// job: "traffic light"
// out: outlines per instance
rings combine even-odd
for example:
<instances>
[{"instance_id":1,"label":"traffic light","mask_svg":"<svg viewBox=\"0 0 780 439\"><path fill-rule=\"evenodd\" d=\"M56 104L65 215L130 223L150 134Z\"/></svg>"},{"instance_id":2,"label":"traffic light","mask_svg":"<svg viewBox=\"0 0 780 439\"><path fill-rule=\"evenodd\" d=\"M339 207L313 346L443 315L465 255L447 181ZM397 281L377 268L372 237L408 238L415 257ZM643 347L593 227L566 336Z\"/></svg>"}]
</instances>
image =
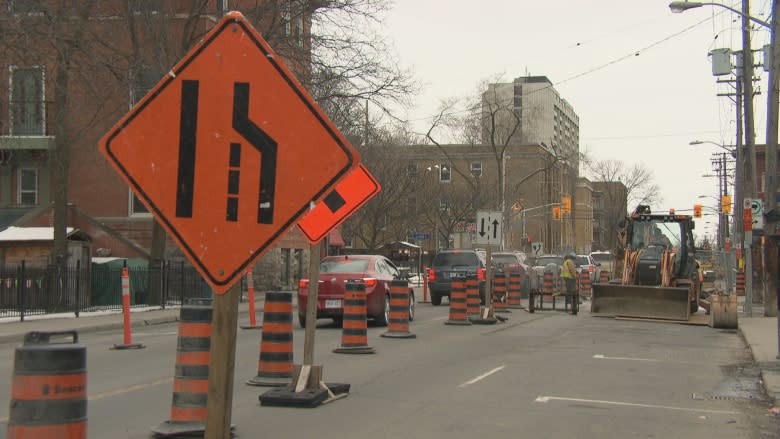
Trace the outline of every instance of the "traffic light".
<instances>
[{"instance_id":1,"label":"traffic light","mask_svg":"<svg viewBox=\"0 0 780 439\"><path fill-rule=\"evenodd\" d=\"M700 204L694 204L693 214L694 218L701 218L702 216L702 205Z\"/></svg>"},{"instance_id":2,"label":"traffic light","mask_svg":"<svg viewBox=\"0 0 780 439\"><path fill-rule=\"evenodd\" d=\"M571 196L567 196L565 195L563 196L562 197L562 213L565 214L571 214Z\"/></svg>"},{"instance_id":3,"label":"traffic light","mask_svg":"<svg viewBox=\"0 0 780 439\"><path fill-rule=\"evenodd\" d=\"M732 200L730 195L723 195L721 201L721 209L724 214L731 214L732 210Z\"/></svg>"},{"instance_id":4,"label":"traffic light","mask_svg":"<svg viewBox=\"0 0 780 439\"><path fill-rule=\"evenodd\" d=\"M552 209L552 216L553 220L560 220L561 218L561 207L557 206L554 206Z\"/></svg>"}]
</instances>

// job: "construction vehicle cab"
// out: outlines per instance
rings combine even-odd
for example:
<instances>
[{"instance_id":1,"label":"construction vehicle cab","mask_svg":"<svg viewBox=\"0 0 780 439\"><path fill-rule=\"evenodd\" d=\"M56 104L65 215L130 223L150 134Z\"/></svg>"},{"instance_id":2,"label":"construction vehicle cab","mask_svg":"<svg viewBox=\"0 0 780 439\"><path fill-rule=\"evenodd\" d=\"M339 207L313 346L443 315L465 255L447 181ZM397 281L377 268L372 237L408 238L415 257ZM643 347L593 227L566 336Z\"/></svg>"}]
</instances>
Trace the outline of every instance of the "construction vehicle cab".
<instances>
[{"instance_id":1,"label":"construction vehicle cab","mask_svg":"<svg viewBox=\"0 0 780 439\"><path fill-rule=\"evenodd\" d=\"M618 232L619 247L616 253L617 272L621 277L606 283L594 283L591 310L593 314L657 319L688 320L698 309L698 298L700 287L693 236L694 222L689 215L663 214L653 214L648 206L641 205L620 224Z\"/></svg>"}]
</instances>

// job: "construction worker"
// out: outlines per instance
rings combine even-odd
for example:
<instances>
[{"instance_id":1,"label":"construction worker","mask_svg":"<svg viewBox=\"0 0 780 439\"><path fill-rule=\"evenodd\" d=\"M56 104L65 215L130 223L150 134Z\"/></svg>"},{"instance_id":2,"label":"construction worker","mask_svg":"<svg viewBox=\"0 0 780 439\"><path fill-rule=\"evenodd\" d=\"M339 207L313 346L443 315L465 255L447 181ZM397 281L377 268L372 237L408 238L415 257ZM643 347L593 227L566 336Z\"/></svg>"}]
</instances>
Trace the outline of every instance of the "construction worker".
<instances>
[{"instance_id":1,"label":"construction worker","mask_svg":"<svg viewBox=\"0 0 780 439\"><path fill-rule=\"evenodd\" d=\"M562 267L560 277L564 280L566 289L566 295L570 297L572 306L572 313L576 315L577 311L578 300L576 289L576 277L577 275L574 255L569 254L564 257L563 267Z\"/></svg>"}]
</instances>

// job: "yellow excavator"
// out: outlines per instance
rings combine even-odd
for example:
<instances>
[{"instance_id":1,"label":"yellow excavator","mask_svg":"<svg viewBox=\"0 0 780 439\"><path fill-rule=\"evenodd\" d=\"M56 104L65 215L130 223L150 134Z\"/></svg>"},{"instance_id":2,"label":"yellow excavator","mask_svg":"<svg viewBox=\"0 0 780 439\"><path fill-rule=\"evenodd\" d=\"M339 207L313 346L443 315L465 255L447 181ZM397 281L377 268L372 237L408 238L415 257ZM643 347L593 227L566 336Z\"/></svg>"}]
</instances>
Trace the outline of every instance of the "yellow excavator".
<instances>
[{"instance_id":1,"label":"yellow excavator","mask_svg":"<svg viewBox=\"0 0 780 439\"><path fill-rule=\"evenodd\" d=\"M691 216L673 214L653 214L648 205L640 205L618 226L618 244L613 271L619 277L606 283L593 283L591 313L596 315L686 321L698 310L701 282L696 260L693 234L694 222Z\"/></svg>"}]
</instances>

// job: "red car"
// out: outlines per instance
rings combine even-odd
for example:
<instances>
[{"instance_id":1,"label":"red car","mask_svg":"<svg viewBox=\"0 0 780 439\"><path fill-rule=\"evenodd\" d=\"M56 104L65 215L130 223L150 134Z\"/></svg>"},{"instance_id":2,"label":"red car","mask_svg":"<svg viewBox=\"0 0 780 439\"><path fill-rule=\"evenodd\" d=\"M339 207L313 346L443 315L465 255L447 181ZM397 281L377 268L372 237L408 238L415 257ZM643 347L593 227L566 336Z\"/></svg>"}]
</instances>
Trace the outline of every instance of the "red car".
<instances>
[{"instance_id":1,"label":"red car","mask_svg":"<svg viewBox=\"0 0 780 439\"><path fill-rule=\"evenodd\" d=\"M379 325L386 326L388 322L390 309L390 282L394 279L403 278L400 270L386 257L379 255L343 255L339 256L329 256L322 259L320 266L319 284L317 302L317 318L330 318L340 325L343 318L343 301L346 281L360 279L366 284L366 291L367 317L374 320ZM300 279L298 293L298 319L301 327L305 327L308 296L309 279ZM409 290L409 321L414 319L414 292L410 285Z\"/></svg>"}]
</instances>

